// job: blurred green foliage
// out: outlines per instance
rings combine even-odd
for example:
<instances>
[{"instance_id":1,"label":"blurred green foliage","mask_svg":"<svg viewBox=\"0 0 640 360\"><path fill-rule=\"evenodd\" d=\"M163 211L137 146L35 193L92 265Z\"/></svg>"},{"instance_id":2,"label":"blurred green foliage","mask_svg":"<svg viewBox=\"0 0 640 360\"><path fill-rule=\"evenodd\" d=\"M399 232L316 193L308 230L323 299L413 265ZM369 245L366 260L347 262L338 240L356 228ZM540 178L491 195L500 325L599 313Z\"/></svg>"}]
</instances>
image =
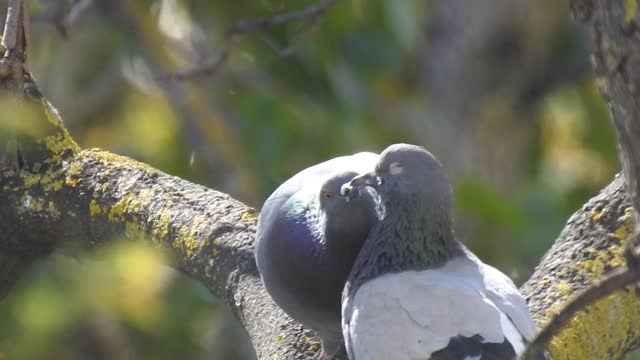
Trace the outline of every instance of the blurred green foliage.
<instances>
[{"instance_id":1,"label":"blurred green foliage","mask_svg":"<svg viewBox=\"0 0 640 360\"><path fill-rule=\"evenodd\" d=\"M150 58L143 39L116 19L119 14L91 7L70 26L67 40L57 33L48 16L59 1L33 1L36 20L29 61L41 90L59 109L72 135L82 147L99 147L144 161L166 172L224 191L257 207L275 187L300 169L334 156L366 150L379 151L393 142L419 143L430 149L432 144L419 134L444 132L444 127L467 125L441 121L425 90L424 67L418 55L427 44L424 30L431 20L427 2L417 0L395 1L338 1L309 33L303 33L305 21L246 34L218 73L192 81L163 83L144 60ZM153 249L119 242L90 260L55 256L30 270L0 307L0 352L8 359L238 359L251 357L251 350L222 304L210 296L203 287L161 265L163 257ZM503 164L518 176L501 184L476 173L472 169L445 163L452 170L459 234L483 259L523 282L562 228L569 215L607 183L618 169L615 136L592 76L587 73L548 90L532 104L512 111L507 121L526 128L520 141L526 149L514 164ZM315 2L306 0L183 0L135 1L171 30L160 45L176 68L192 66L221 49L226 29L236 20L298 9ZM585 56L581 33L563 31L560 38L547 44L553 57ZM466 156L457 140L435 154L454 161ZM275 43L282 47L297 44L294 54L282 58L269 46ZM509 103L493 99L492 112L499 113ZM499 148L504 139L488 137L484 145ZM177 87L184 96L179 102L168 94ZM16 124L0 123L0 135ZM185 110L193 110L194 118L187 117ZM225 142L217 141L223 128ZM6 9L6 1L0 1L0 11ZM552 11L567 11L560 4ZM533 35L526 42L542 41ZM245 174L251 182L238 181ZM502 151L510 151L506 141ZM191 101L195 95L203 102Z\"/></svg>"},{"instance_id":2,"label":"blurred green foliage","mask_svg":"<svg viewBox=\"0 0 640 360\"><path fill-rule=\"evenodd\" d=\"M208 352L228 353L231 359L238 351L226 343L212 344L212 338L224 339L230 335L224 333L226 326L222 317L216 316L221 306L204 288L163 265L163 256L157 250L143 245L120 242L98 251L92 260L80 260L58 255L30 271L5 301L0 312L0 347L7 359L130 359L151 358L155 359L198 358Z\"/></svg>"}]
</instances>

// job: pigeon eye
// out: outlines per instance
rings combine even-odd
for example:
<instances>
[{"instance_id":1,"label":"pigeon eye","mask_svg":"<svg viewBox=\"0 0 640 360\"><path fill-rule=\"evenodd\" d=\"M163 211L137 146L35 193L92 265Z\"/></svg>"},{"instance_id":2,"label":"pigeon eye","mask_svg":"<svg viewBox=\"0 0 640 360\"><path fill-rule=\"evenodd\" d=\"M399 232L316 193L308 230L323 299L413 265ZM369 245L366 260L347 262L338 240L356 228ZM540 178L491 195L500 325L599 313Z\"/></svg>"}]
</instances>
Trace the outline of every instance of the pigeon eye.
<instances>
[{"instance_id":1,"label":"pigeon eye","mask_svg":"<svg viewBox=\"0 0 640 360\"><path fill-rule=\"evenodd\" d=\"M392 175L398 175L402 174L404 170L402 165L400 163L396 162L392 163L391 163L389 167L389 173Z\"/></svg>"},{"instance_id":2,"label":"pigeon eye","mask_svg":"<svg viewBox=\"0 0 640 360\"><path fill-rule=\"evenodd\" d=\"M321 198L325 200L328 200L332 198L332 193L328 191L322 191L321 194Z\"/></svg>"}]
</instances>

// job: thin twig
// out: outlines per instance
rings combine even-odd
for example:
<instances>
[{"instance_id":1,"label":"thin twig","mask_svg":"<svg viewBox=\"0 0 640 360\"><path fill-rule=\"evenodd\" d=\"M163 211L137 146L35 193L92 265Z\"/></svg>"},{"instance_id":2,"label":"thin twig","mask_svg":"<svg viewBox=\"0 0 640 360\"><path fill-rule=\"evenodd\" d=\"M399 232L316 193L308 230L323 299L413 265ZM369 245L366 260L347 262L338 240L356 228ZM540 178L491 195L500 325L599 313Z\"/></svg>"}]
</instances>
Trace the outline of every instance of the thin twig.
<instances>
[{"instance_id":1,"label":"thin twig","mask_svg":"<svg viewBox=\"0 0 640 360\"><path fill-rule=\"evenodd\" d=\"M26 60L27 46L29 42L30 30L30 22L28 5L25 0L10 0L9 3L2 41L2 45L5 49L4 54L0 60L0 81L5 88L13 89L13 91L21 91L23 86L25 74L28 72Z\"/></svg>"},{"instance_id":2,"label":"thin twig","mask_svg":"<svg viewBox=\"0 0 640 360\"><path fill-rule=\"evenodd\" d=\"M230 36L223 47L217 55L208 59L202 64L200 66L178 71L170 75L170 78L177 80L183 80L201 75L210 75L216 72L229 56L231 52L238 44L236 36Z\"/></svg>"},{"instance_id":3,"label":"thin twig","mask_svg":"<svg viewBox=\"0 0 640 360\"><path fill-rule=\"evenodd\" d=\"M67 29L88 9L89 9L93 2L93 0L79 0L72 6L62 20L62 25Z\"/></svg>"},{"instance_id":4,"label":"thin twig","mask_svg":"<svg viewBox=\"0 0 640 360\"><path fill-rule=\"evenodd\" d=\"M268 28L292 22L305 18L311 18L320 16L328 10L337 0L323 0L306 8L293 12L261 17L254 19L247 19L238 21L233 25L230 28L227 33L230 34L241 34L259 28Z\"/></svg>"},{"instance_id":5,"label":"thin twig","mask_svg":"<svg viewBox=\"0 0 640 360\"><path fill-rule=\"evenodd\" d=\"M63 38L68 38L69 29L80 17L83 14L89 9L93 2L93 0L78 0L73 3L74 4L68 5L61 0L59 0L46 11L44 13L34 14L33 19L34 22L39 22L51 24L56 28Z\"/></svg>"},{"instance_id":6,"label":"thin twig","mask_svg":"<svg viewBox=\"0 0 640 360\"><path fill-rule=\"evenodd\" d=\"M292 55L298 48L302 44L303 40L318 29L318 22L319 16L316 16L309 19L308 23L300 30L295 38L289 45L283 47L278 44L270 35L265 32L262 33L262 38L265 43L280 57L286 57Z\"/></svg>"},{"instance_id":7,"label":"thin twig","mask_svg":"<svg viewBox=\"0 0 640 360\"><path fill-rule=\"evenodd\" d=\"M2 41L2 45L6 50L5 57L18 57L21 61L25 59L27 45L29 38L29 23L28 6L25 2L25 0L10 0L9 2L6 21Z\"/></svg>"},{"instance_id":8,"label":"thin twig","mask_svg":"<svg viewBox=\"0 0 640 360\"><path fill-rule=\"evenodd\" d=\"M170 105L181 118L187 131L184 136L192 135L197 139L196 148L203 148L211 167L219 167L221 163L213 158L218 152L227 163L238 165L239 187L249 197L256 197L253 193L255 188L252 184L253 179L248 172L249 167L246 153L238 144L234 132L225 122L219 114L213 111L208 102L203 95L207 93L196 83L183 83L171 81L160 81L156 83L166 95ZM166 73L166 69L173 65L166 47L162 46L162 35L156 26L151 15L141 3L125 0L93 0L98 6L108 12L109 16L131 35L135 39L143 51L152 72L151 76L156 79L160 79L160 73ZM222 53L221 57L227 56Z\"/></svg>"},{"instance_id":9,"label":"thin twig","mask_svg":"<svg viewBox=\"0 0 640 360\"><path fill-rule=\"evenodd\" d=\"M265 29L297 21L302 19L309 18L311 22L311 30L318 18L326 12L338 0L322 0L306 8L296 11L251 19L240 20L234 23L226 32L227 36L221 51L219 53L205 61L200 65L183 70L178 71L167 77L172 79L183 80L202 75L211 75L216 72L229 56L232 50L237 47L239 38L250 31L258 29ZM284 49L283 51L292 51L297 44Z\"/></svg>"}]
</instances>

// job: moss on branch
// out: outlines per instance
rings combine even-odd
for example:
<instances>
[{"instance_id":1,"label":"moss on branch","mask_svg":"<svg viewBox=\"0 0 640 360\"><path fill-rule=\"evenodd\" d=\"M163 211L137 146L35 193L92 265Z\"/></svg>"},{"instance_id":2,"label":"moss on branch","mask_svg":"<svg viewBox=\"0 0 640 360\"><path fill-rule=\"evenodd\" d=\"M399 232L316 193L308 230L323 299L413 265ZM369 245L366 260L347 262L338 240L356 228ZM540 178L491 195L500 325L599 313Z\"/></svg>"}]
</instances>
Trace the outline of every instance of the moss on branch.
<instances>
[{"instance_id":1,"label":"moss on branch","mask_svg":"<svg viewBox=\"0 0 640 360\"><path fill-rule=\"evenodd\" d=\"M544 324L557 314L576 293L599 281L608 273L625 265L623 252L626 244L631 238L633 221L631 201L624 187L623 178L619 176L598 195L589 201L570 218L560 236L542 260L535 272L522 289L538 323ZM561 330L549 343L548 348L554 359L621 359L627 351L636 347L640 339L640 301L635 288L620 290L590 305L583 311L576 314L565 329Z\"/></svg>"}]
</instances>

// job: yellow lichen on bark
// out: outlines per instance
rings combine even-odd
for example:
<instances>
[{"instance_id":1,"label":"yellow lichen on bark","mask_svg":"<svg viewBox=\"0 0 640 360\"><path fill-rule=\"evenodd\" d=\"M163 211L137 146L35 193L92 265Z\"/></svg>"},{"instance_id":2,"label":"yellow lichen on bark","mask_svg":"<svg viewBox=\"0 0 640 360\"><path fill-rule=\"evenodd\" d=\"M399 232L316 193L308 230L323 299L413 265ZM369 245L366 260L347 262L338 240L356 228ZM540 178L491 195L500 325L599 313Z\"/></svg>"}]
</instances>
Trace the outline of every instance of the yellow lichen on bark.
<instances>
[{"instance_id":1,"label":"yellow lichen on bark","mask_svg":"<svg viewBox=\"0 0 640 360\"><path fill-rule=\"evenodd\" d=\"M111 177L110 172L102 171L95 180L93 198L89 205L89 213L93 216L106 216L109 222L125 222L126 235L140 236L146 233L155 241L165 241L170 239L173 247L178 249L188 257L194 256L202 246L208 244L210 239L202 240L199 235L207 233L207 227L217 219L202 215L194 215L187 221L176 221L176 217L185 214L176 214L168 210L159 209L149 214L146 219L138 218L142 209L155 203L164 196L164 190L152 184L146 185L150 187L137 190L136 182L143 179L150 175L157 175L158 171L148 165L126 157L114 154L97 149L83 150L79 155L90 163L96 160L106 164L108 168L114 165L121 167L125 166L131 169L142 169L134 176ZM119 196L115 202L108 203L103 200L101 195L108 191ZM83 169L74 164L75 167L69 167L70 177L76 179L82 174ZM255 212L248 211L242 216L251 217L257 217ZM77 184L78 180L71 180Z\"/></svg>"},{"instance_id":2,"label":"yellow lichen on bark","mask_svg":"<svg viewBox=\"0 0 640 360\"><path fill-rule=\"evenodd\" d=\"M640 337L640 308L635 286L634 288L620 290L589 305L582 311L578 312L563 329L548 343L548 348L554 360L571 359L591 359L620 358L629 346L619 339L634 339ZM619 268L625 265L623 254L625 245L631 233L632 225L632 208L627 208L624 215L619 221L619 225L609 236L620 240L620 245L612 245L605 249L588 248L583 250L587 257L567 265L564 272L573 274L573 276L588 279L589 284L599 282L606 274L606 270L610 269ZM577 291L569 282L559 281L555 283L550 282L551 291L557 298L556 304L547 310L541 322L545 323L563 307ZM602 210L591 214L591 221L599 221L606 210Z\"/></svg>"},{"instance_id":3,"label":"yellow lichen on bark","mask_svg":"<svg viewBox=\"0 0 640 360\"><path fill-rule=\"evenodd\" d=\"M93 149L89 149L83 150L84 155L94 158L101 161L105 163L109 163L117 165L125 165L130 166L135 168L139 168L154 172L158 172L158 170L154 168L147 164L138 161L128 157L119 155L106 151L99 149L95 148Z\"/></svg>"},{"instance_id":4,"label":"yellow lichen on bark","mask_svg":"<svg viewBox=\"0 0 640 360\"><path fill-rule=\"evenodd\" d=\"M80 148L73 139L64 125L56 109L47 101L44 98L41 102L43 108L48 122L55 127L55 135L47 136L43 139L49 151L50 151L55 155L60 155L63 150L68 150L75 154L79 152Z\"/></svg>"},{"instance_id":5,"label":"yellow lichen on bark","mask_svg":"<svg viewBox=\"0 0 640 360\"><path fill-rule=\"evenodd\" d=\"M189 226L183 226L176 231L178 235L174 241L174 245L179 246L188 257L191 257L202 245L202 241L198 239L198 234L202 233L210 223L212 219L203 215L196 215L188 222Z\"/></svg>"},{"instance_id":6,"label":"yellow lichen on bark","mask_svg":"<svg viewBox=\"0 0 640 360\"><path fill-rule=\"evenodd\" d=\"M603 217L604 216L608 214L608 208L601 208L603 209L594 208L591 212L590 220L593 222L597 222L601 220Z\"/></svg>"},{"instance_id":7,"label":"yellow lichen on bark","mask_svg":"<svg viewBox=\"0 0 640 360\"><path fill-rule=\"evenodd\" d=\"M258 211L252 208L250 208L246 210L246 211L242 213L241 218L242 221L249 221L253 222L257 221L259 213L258 212Z\"/></svg>"},{"instance_id":8,"label":"yellow lichen on bark","mask_svg":"<svg viewBox=\"0 0 640 360\"><path fill-rule=\"evenodd\" d=\"M578 312L562 331L550 341L548 348L554 360L573 359L594 359L621 358L629 344L624 344L620 339L634 339L640 337L640 309L637 296L635 292L636 288L628 290L620 290L587 306L586 311Z\"/></svg>"},{"instance_id":9,"label":"yellow lichen on bark","mask_svg":"<svg viewBox=\"0 0 640 360\"><path fill-rule=\"evenodd\" d=\"M65 185L73 187L77 186L79 182L79 180L82 174L83 168L78 162L74 162L70 164L68 169L67 169L65 181Z\"/></svg>"},{"instance_id":10,"label":"yellow lichen on bark","mask_svg":"<svg viewBox=\"0 0 640 360\"><path fill-rule=\"evenodd\" d=\"M626 0L625 7L624 20L624 24L627 25L631 23L634 20L638 10L638 5L637 0Z\"/></svg>"},{"instance_id":11,"label":"yellow lichen on bark","mask_svg":"<svg viewBox=\"0 0 640 360\"><path fill-rule=\"evenodd\" d=\"M92 199L90 203L89 204L89 212L91 217L96 216L101 214L102 212L102 211L101 207L97 204L96 199Z\"/></svg>"}]
</instances>

